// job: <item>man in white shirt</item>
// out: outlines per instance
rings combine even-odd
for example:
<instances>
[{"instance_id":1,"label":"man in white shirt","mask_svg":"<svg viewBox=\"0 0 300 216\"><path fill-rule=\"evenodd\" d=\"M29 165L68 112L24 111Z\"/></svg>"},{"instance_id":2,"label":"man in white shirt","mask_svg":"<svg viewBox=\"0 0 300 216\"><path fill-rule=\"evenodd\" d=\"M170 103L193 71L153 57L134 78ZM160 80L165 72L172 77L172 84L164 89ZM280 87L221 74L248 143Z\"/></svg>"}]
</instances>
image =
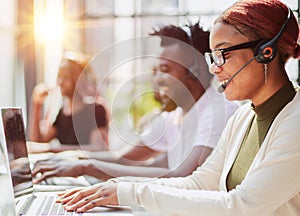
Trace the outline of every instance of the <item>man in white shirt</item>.
<instances>
[{"instance_id":1,"label":"man in white shirt","mask_svg":"<svg viewBox=\"0 0 300 216\"><path fill-rule=\"evenodd\" d=\"M234 111L234 106L228 105L228 101L224 100L223 95L217 93L211 85L205 92L186 113L181 107L177 107L173 112L165 112L158 116L153 121L151 125L152 129L151 134L145 131L141 135L144 144L150 148L158 152L168 152L168 165L169 169L174 170L180 166L181 164L195 149L208 152L215 147L227 119L224 116L224 111L231 113ZM202 155L201 154L198 159L201 160ZM197 162L201 165L201 161ZM166 128L163 131L162 128Z\"/></svg>"}]
</instances>

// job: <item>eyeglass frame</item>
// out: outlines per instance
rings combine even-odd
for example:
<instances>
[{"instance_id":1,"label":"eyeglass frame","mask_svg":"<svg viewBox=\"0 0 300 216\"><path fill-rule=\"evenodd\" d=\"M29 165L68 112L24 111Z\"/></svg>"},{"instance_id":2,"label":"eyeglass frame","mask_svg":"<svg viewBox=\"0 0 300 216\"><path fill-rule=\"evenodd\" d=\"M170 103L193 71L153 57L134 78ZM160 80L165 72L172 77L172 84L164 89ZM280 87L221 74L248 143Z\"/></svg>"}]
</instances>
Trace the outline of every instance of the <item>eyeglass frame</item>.
<instances>
[{"instance_id":1,"label":"eyeglass frame","mask_svg":"<svg viewBox=\"0 0 300 216\"><path fill-rule=\"evenodd\" d=\"M205 54L205 58L208 65L210 65L213 63L218 67L219 67L225 64L226 61L225 54L226 53L231 51L243 49L256 47L261 41L262 40L255 40L257 41L252 41L240 44L235 45L230 47L224 48L219 48L215 49L210 52L206 52ZM217 51L220 52L222 57L222 63L218 64L213 57L212 53Z\"/></svg>"}]
</instances>

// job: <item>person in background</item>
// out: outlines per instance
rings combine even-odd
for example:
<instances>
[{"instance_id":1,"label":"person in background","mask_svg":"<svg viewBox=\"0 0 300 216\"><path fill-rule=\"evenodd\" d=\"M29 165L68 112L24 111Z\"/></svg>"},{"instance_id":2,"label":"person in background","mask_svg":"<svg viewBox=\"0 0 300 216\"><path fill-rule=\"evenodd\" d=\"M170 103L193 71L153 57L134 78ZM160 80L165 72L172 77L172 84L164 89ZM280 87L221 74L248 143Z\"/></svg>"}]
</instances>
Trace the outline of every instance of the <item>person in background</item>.
<instances>
[{"instance_id":1,"label":"person in background","mask_svg":"<svg viewBox=\"0 0 300 216\"><path fill-rule=\"evenodd\" d=\"M57 145L50 145L48 151L57 152L79 149L95 151L108 150L108 138L109 116L108 110L103 102L103 98L100 98L96 90L96 78L89 64L89 58L85 53L66 51L63 56L59 68L57 78L57 82L60 92L63 97L63 102L54 122L52 123L48 121L49 115L53 114L51 108L52 104L45 108L47 114L43 115L43 108L46 97L50 95L52 91L43 84L40 84L35 87L32 94L32 107L29 122L29 137L30 141L39 142L49 142L56 138L60 143L54 142ZM47 145L42 143L39 145Z\"/></svg>"},{"instance_id":2,"label":"person in background","mask_svg":"<svg viewBox=\"0 0 300 216\"><path fill-rule=\"evenodd\" d=\"M152 87L154 100L158 102L160 105L160 107L155 107L151 112L147 113L139 118L137 122L136 129L137 133L141 133L146 129L150 122L160 115L164 112L169 112L175 110L177 106L175 102L161 91L157 81L161 78L160 77L157 72L158 72L158 69L155 65L152 69Z\"/></svg>"},{"instance_id":3,"label":"person in background","mask_svg":"<svg viewBox=\"0 0 300 216\"><path fill-rule=\"evenodd\" d=\"M227 101L223 94L218 94L211 84L212 76L209 72L203 54L210 50L208 45L209 37L209 32L203 30L198 23L187 27L192 34L192 37L182 28L174 26L165 26L151 35L161 37L161 45L163 49L158 61L157 70L155 75L157 84L162 97L172 99L178 107L174 110L169 112L163 112L151 121L149 127L140 135L142 141L121 156L114 159L109 158L110 162L104 161L110 155L105 151L102 158L101 152L94 152L94 157L89 154L89 160L66 161L59 163L49 161L37 163L33 171L33 175L42 174L35 180L38 182L50 177L57 176L71 176L90 175L102 180L106 180L112 177L127 176L140 176L155 177L162 176L166 177L183 176L191 174L197 167L203 163L217 143L228 119L238 108L238 104ZM155 157L155 160L149 160L150 157ZM95 157L98 160L90 160Z\"/></svg>"},{"instance_id":4,"label":"person in background","mask_svg":"<svg viewBox=\"0 0 300 216\"><path fill-rule=\"evenodd\" d=\"M158 179L148 183L126 182L113 183L113 180L86 188L64 192L58 201L63 202L65 209L80 212L84 212L96 206L111 205L144 206L148 211L164 215L208 215L212 216L227 215L241 215L245 216L262 215L284 216L300 215L300 175L298 171L300 163L300 123L300 94L297 86L293 86L286 73L285 64L290 57L300 58L299 33L299 26L296 18L293 13L285 4L278 0L240 0L235 3L219 16L215 21L211 31L210 42L211 52L206 55L210 64L210 70L221 84L220 91L224 91L227 98L231 100L242 100L249 99L250 102L242 106L229 121L225 128L218 145L205 163L196 170L193 174L183 178Z\"/></svg>"}]
</instances>

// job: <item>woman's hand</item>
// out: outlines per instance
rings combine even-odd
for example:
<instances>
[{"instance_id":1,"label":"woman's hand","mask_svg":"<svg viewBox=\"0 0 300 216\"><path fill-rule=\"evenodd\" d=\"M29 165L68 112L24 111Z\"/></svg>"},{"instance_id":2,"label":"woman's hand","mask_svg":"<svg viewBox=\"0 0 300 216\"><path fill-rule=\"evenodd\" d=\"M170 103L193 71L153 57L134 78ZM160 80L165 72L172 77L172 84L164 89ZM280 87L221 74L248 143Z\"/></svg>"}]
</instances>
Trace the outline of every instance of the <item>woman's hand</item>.
<instances>
[{"instance_id":1,"label":"woman's hand","mask_svg":"<svg viewBox=\"0 0 300 216\"><path fill-rule=\"evenodd\" d=\"M49 88L43 83L36 85L33 90L32 97L32 102L37 105L42 105L44 103L45 99L49 94Z\"/></svg>"},{"instance_id":2,"label":"woman's hand","mask_svg":"<svg viewBox=\"0 0 300 216\"><path fill-rule=\"evenodd\" d=\"M59 194L60 198L56 201L63 203L66 210L71 211L76 211L80 213L85 212L93 208L98 206L113 205L119 205L117 195L117 183L105 182L107 183L101 183L85 188L81 188L75 189Z\"/></svg>"}]
</instances>

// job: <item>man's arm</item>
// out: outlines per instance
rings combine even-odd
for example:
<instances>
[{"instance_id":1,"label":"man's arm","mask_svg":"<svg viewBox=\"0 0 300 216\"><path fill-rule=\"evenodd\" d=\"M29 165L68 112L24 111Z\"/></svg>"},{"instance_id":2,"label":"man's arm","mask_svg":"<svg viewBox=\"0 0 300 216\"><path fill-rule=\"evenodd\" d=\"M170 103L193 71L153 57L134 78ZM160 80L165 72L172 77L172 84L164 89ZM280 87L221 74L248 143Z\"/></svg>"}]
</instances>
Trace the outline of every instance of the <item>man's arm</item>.
<instances>
[{"instance_id":1,"label":"man's arm","mask_svg":"<svg viewBox=\"0 0 300 216\"><path fill-rule=\"evenodd\" d=\"M102 180L106 180L113 177L130 176L153 177L167 177L182 176L186 176L190 174L200 165L204 162L207 156L211 153L212 149L208 147L200 146L196 146L186 160L182 162L182 164L174 170L170 170L169 168L161 166L161 164L167 164L166 157L162 157L162 161L157 161L149 166L131 166L114 163L107 162L96 160L80 160L72 164L68 163L68 168L66 171L66 164L60 163L56 163L51 166L49 163L45 164L38 164L35 168L33 172L34 176L38 173L42 173L41 177L37 179L37 182L44 180L47 178L52 177L69 176L90 175Z\"/></svg>"},{"instance_id":2,"label":"man's arm","mask_svg":"<svg viewBox=\"0 0 300 216\"><path fill-rule=\"evenodd\" d=\"M149 148L141 142L140 141L137 145L133 146L126 146L118 150L114 151L105 151L91 152L85 151L79 154L79 158L82 159L96 159L102 161L127 165L136 165L141 164L141 162L145 161L153 157L157 156L162 153Z\"/></svg>"},{"instance_id":3,"label":"man's arm","mask_svg":"<svg viewBox=\"0 0 300 216\"><path fill-rule=\"evenodd\" d=\"M91 167L86 170L94 170L96 165L101 170L104 178L103 179L100 175L100 179L105 180L113 177L130 176L153 177L173 177L186 176L190 174L199 166L205 161L208 155L212 152L212 148L204 146L195 146L190 154L176 169L172 170L167 167L163 167L163 164L167 164L167 157L160 157L160 160L156 160L154 163L149 166L126 166L119 164L109 163L101 161L98 161L94 164L90 164ZM93 174L92 172L88 174Z\"/></svg>"}]
</instances>

